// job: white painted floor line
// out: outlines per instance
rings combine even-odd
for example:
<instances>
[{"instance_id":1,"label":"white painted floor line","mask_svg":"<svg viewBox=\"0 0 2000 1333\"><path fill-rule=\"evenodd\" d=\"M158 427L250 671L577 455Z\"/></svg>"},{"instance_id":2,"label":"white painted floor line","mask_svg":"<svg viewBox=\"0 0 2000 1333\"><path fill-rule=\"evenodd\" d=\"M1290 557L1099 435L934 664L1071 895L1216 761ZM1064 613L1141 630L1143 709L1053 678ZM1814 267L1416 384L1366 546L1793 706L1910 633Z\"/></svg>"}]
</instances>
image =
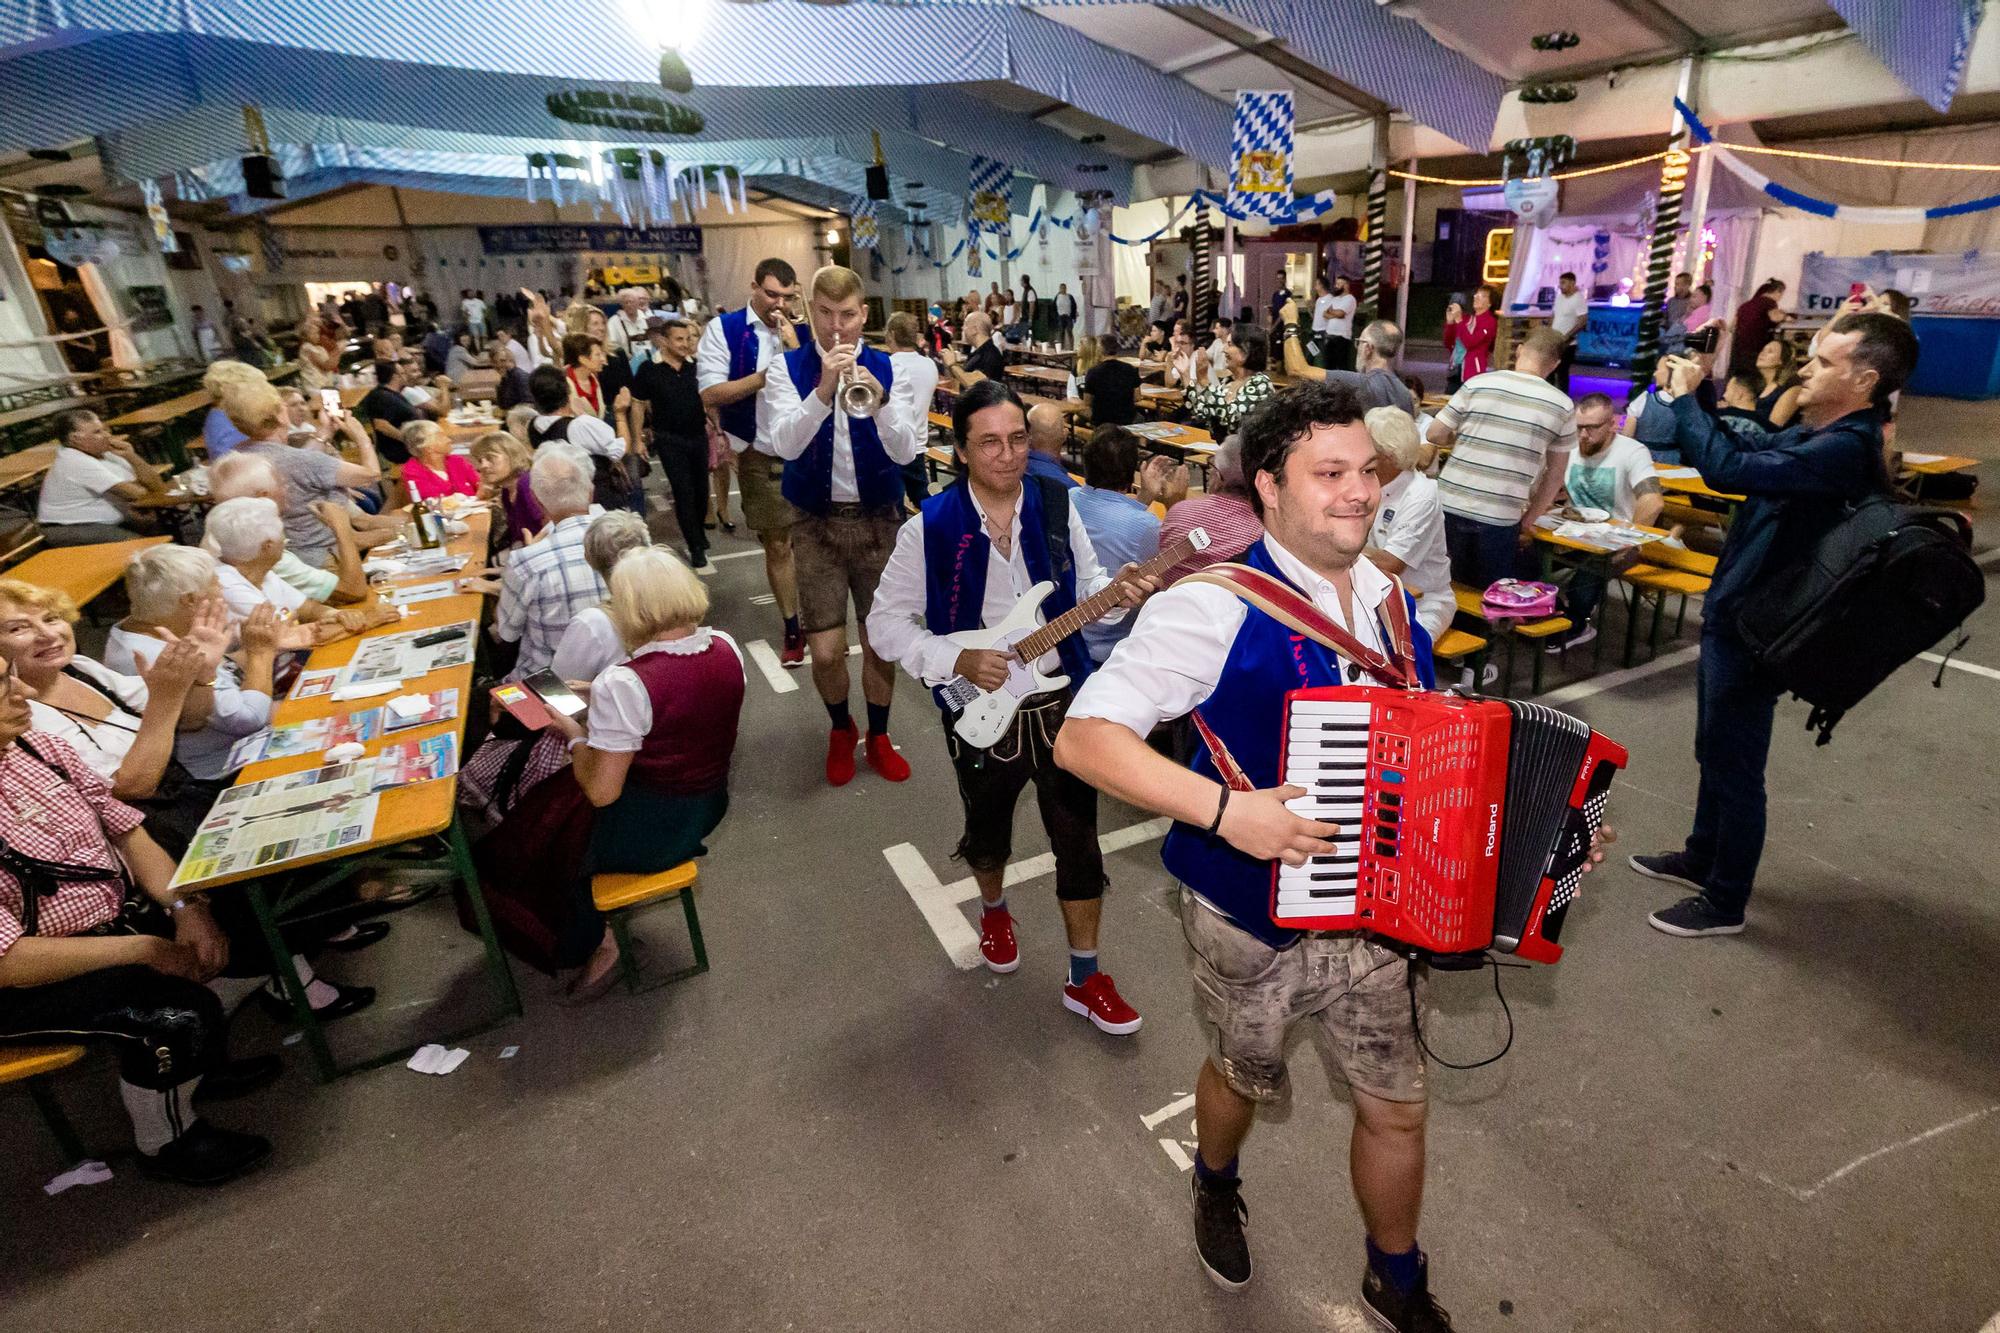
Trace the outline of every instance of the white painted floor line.
<instances>
[{"instance_id":1,"label":"white painted floor line","mask_svg":"<svg viewBox=\"0 0 2000 1333\"><path fill-rule=\"evenodd\" d=\"M1188 1094L1164 1107L1142 1117L1142 1123L1147 1130L1154 1130L1162 1123L1193 1107L1197 1098L1192 1094Z\"/></svg>"},{"instance_id":2,"label":"white painted floor line","mask_svg":"<svg viewBox=\"0 0 2000 1333\"><path fill-rule=\"evenodd\" d=\"M1532 697L1534 702L1549 705L1555 705L1588 697L1679 667L1698 658L1700 651L1699 644L1692 644L1633 667L1600 675Z\"/></svg>"},{"instance_id":3,"label":"white painted floor line","mask_svg":"<svg viewBox=\"0 0 2000 1333\"><path fill-rule=\"evenodd\" d=\"M711 563L732 559L763 555L761 546L751 547L751 548L723 553L712 553L707 557Z\"/></svg>"},{"instance_id":4,"label":"white painted floor line","mask_svg":"<svg viewBox=\"0 0 2000 1333\"><path fill-rule=\"evenodd\" d=\"M766 640L759 639L750 641L744 646L752 662L759 670L775 693L797 692L799 686L781 663L777 654Z\"/></svg>"},{"instance_id":5,"label":"white painted floor line","mask_svg":"<svg viewBox=\"0 0 2000 1333\"><path fill-rule=\"evenodd\" d=\"M1949 660L1936 653L1925 652L1918 655L1920 660L1941 664L1955 670L1963 671L1991 679L2000 679L2000 670L1990 667L1953 658Z\"/></svg>"},{"instance_id":6,"label":"white painted floor line","mask_svg":"<svg viewBox=\"0 0 2000 1333\"><path fill-rule=\"evenodd\" d=\"M979 896L975 878L968 876L950 883L942 883L913 844L905 843L884 850L885 858L956 966L965 971L980 965L976 933L960 908ZM1163 837L1172 822L1163 817L1099 835L1100 848L1108 854ZM1055 864L1052 852L1009 863L1003 877L1003 886L1010 887L1054 873Z\"/></svg>"},{"instance_id":7,"label":"white painted floor line","mask_svg":"<svg viewBox=\"0 0 2000 1333\"><path fill-rule=\"evenodd\" d=\"M1857 1158L1824 1177L1806 1189L1792 1191L1802 1200L1808 1200L1820 1193L1826 1188L1865 1165L1877 1159L1965 1127L2000 1111L2000 1102L1954 1119L1903 1140L1872 1151Z\"/></svg>"}]
</instances>

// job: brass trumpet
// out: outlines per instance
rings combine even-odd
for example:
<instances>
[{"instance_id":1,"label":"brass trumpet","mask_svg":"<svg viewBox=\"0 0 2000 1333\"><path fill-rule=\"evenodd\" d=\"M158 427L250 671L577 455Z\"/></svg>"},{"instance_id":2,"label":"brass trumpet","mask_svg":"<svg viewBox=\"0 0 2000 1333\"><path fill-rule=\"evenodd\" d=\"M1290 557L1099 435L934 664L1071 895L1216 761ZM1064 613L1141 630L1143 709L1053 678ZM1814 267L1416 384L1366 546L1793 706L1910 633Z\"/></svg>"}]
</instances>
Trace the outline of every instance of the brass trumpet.
<instances>
[{"instance_id":1,"label":"brass trumpet","mask_svg":"<svg viewBox=\"0 0 2000 1333\"><path fill-rule=\"evenodd\" d=\"M883 399L882 392L877 382L871 378L863 378L853 370L843 374L836 388L834 397L835 405L849 416L872 417L881 407ZM802 291L799 298L803 313L802 317L817 348L818 344L816 325L812 318L810 302Z\"/></svg>"}]
</instances>

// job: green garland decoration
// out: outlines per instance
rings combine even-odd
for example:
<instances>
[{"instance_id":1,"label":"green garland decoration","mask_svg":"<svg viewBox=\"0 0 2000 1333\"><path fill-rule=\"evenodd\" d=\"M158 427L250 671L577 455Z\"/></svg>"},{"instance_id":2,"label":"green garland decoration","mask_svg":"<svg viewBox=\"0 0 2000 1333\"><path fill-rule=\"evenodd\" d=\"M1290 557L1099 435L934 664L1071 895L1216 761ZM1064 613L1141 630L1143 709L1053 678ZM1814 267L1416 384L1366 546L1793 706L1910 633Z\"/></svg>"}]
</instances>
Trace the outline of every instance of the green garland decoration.
<instances>
[{"instance_id":1,"label":"green garland decoration","mask_svg":"<svg viewBox=\"0 0 2000 1333\"><path fill-rule=\"evenodd\" d=\"M631 132L680 135L698 134L705 128L705 120L698 111L649 95L586 89L548 93L545 106L552 116L571 123Z\"/></svg>"},{"instance_id":2,"label":"green garland decoration","mask_svg":"<svg viewBox=\"0 0 2000 1333\"><path fill-rule=\"evenodd\" d=\"M1520 88L1519 97L1522 103L1540 105L1567 103L1575 100L1579 92L1575 84L1530 84Z\"/></svg>"},{"instance_id":3,"label":"green garland decoration","mask_svg":"<svg viewBox=\"0 0 2000 1333\"><path fill-rule=\"evenodd\" d=\"M680 52L671 47L662 51L659 63L659 81L664 90L687 95L693 88L692 74Z\"/></svg>"}]
</instances>

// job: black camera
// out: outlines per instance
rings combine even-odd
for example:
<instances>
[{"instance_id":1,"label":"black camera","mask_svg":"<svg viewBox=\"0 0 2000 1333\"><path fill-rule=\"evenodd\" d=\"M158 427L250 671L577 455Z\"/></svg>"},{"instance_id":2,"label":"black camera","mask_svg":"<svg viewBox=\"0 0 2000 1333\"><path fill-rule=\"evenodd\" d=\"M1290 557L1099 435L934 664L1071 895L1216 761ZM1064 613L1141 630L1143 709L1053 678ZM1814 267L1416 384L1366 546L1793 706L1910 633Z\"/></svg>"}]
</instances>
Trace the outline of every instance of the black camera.
<instances>
[{"instance_id":1,"label":"black camera","mask_svg":"<svg viewBox=\"0 0 2000 1333\"><path fill-rule=\"evenodd\" d=\"M1687 339L1686 348L1691 353L1710 354L1716 351L1721 331L1720 327L1712 325L1690 333Z\"/></svg>"}]
</instances>

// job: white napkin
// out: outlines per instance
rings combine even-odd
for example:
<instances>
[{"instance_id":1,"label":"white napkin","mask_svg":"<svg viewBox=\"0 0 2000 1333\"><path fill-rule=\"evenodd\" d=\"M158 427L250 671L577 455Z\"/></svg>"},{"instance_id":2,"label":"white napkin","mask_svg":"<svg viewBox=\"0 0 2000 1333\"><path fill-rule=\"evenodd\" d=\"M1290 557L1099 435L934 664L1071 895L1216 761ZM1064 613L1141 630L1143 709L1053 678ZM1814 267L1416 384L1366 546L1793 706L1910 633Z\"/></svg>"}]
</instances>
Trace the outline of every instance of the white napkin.
<instances>
[{"instance_id":1,"label":"white napkin","mask_svg":"<svg viewBox=\"0 0 2000 1333\"><path fill-rule=\"evenodd\" d=\"M439 1044L433 1043L420 1047L408 1061L407 1067L416 1072L440 1076L451 1074L469 1055L469 1051L463 1048L448 1049Z\"/></svg>"}]
</instances>

